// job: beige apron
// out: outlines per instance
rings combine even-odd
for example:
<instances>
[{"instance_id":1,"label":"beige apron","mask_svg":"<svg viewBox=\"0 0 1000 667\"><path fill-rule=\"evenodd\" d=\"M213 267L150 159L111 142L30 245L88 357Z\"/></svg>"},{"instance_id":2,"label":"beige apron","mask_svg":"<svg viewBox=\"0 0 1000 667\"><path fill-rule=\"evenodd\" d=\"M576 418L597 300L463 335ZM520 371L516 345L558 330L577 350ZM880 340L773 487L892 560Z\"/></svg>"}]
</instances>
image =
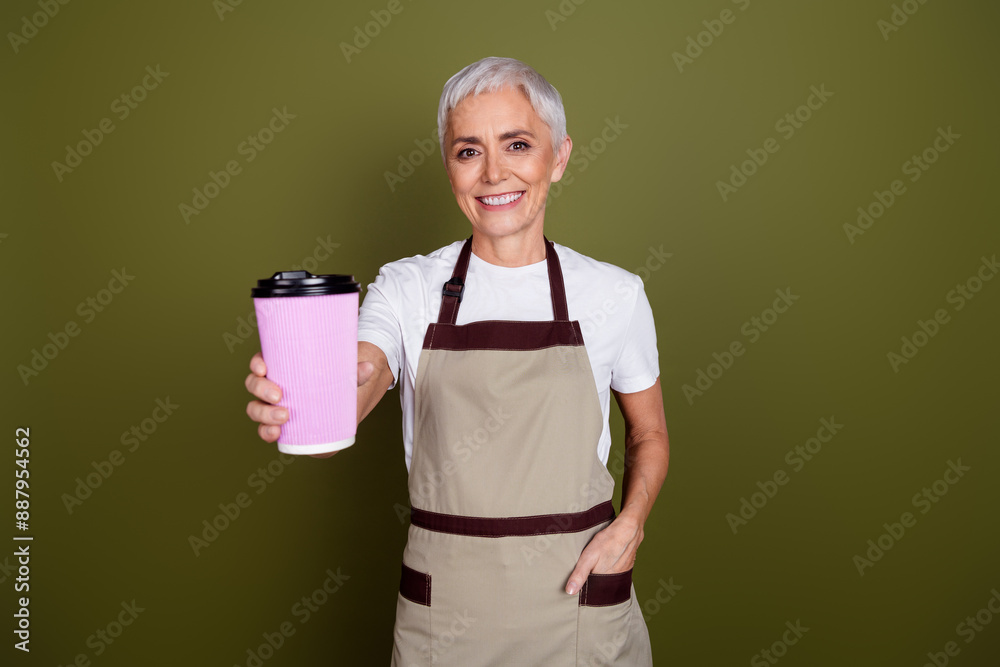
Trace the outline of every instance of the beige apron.
<instances>
[{"instance_id":1,"label":"beige apron","mask_svg":"<svg viewBox=\"0 0 1000 667\"><path fill-rule=\"evenodd\" d=\"M614 481L596 452L604 421L579 322L569 320L562 274L554 246L546 239L546 255L554 318L551 322L486 321L455 325L471 251L471 238L464 244L451 280L444 284L439 322L428 327L418 365L415 391L414 444L408 482L412 514L403 560L394 634L393 667L455 666L581 667L595 665L652 666L650 641L631 580L632 572L591 575L577 597L563 590L586 544L616 516L611 502Z\"/></svg>"}]
</instances>

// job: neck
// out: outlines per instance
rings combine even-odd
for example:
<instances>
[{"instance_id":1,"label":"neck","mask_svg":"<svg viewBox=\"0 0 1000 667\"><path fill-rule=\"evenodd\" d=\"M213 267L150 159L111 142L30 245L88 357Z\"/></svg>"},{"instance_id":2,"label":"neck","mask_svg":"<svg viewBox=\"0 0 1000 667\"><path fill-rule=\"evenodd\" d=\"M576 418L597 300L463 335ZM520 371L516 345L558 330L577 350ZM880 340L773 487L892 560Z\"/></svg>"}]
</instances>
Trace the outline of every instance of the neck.
<instances>
[{"instance_id":1,"label":"neck","mask_svg":"<svg viewBox=\"0 0 1000 667\"><path fill-rule=\"evenodd\" d=\"M543 230L539 227L515 234L498 237L485 236L473 230L471 251L479 258L488 263L505 267L520 267L543 261L546 256L546 251Z\"/></svg>"}]
</instances>

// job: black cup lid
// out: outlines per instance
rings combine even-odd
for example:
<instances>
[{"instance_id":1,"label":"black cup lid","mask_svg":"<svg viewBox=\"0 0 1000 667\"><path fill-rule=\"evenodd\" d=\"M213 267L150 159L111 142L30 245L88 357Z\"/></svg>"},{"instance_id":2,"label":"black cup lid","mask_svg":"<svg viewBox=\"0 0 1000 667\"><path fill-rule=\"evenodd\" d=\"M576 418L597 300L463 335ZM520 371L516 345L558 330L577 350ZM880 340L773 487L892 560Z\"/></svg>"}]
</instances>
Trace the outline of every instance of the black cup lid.
<instances>
[{"instance_id":1,"label":"black cup lid","mask_svg":"<svg viewBox=\"0 0 1000 667\"><path fill-rule=\"evenodd\" d=\"M306 270L276 272L271 278L258 280L258 286L251 289L252 297L260 298L324 295L360 292L360 284L354 281L353 275L314 275Z\"/></svg>"}]
</instances>

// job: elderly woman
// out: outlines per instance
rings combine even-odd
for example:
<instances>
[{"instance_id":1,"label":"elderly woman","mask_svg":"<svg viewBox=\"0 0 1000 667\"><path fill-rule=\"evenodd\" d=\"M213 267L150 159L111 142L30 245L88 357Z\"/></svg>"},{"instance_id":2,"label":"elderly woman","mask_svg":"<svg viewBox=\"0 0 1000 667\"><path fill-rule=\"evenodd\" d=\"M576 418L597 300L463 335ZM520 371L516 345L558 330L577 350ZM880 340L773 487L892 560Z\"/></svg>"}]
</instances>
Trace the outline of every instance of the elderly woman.
<instances>
[{"instance_id":1,"label":"elderly woman","mask_svg":"<svg viewBox=\"0 0 1000 667\"><path fill-rule=\"evenodd\" d=\"M652 314L639 277L545 239L543 225L548 187L562 177L572 148L559 92L531 67L511 58L486 58L461 70L445 84L437 114L442 154L454 197L471 224L471 236L429 253L386 264L370 287L359 314L358 421L398 382L403 413L403 440L412 512L397 602L392 665L520 666L651 665L650 643L631 577L644 526L668 470L668 447ZM281 389L267 379L263 358L253 357L246 387L257 397L247 408L265 442L276 441L288 413L276 403ZM624 415L626 455L621 509L617 516L611 502L615 482L606 467L611 443L608 420L612 392Z\"/></svg>"}]
</instances>

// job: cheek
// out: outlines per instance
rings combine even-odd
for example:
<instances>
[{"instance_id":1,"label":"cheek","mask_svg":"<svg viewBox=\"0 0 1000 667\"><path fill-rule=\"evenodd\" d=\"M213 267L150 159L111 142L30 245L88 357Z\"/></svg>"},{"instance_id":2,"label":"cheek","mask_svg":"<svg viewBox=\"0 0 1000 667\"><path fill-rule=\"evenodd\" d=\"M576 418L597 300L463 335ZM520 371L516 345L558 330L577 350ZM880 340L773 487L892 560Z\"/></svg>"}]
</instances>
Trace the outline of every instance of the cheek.
<instances>
[{"instance_id":1,"label":"cheek","mask_svg":"<svg viewBox=\"0 0 1000 667\"><path fill-rule=\"evenodd\" d=\"M452 190L456 195L467 194L475 184L477 180L475 170L468 166L454 166L449 171L449 179L452 186Z\"/></svg>"},{"instance_id":2,"label":"cheek","mask_svg":"<svg viewBox=\"0 0 1000 667\"><path fill-rule=\"evenodd\" d=\"M538 186L547 186L550 182L549 165L547 161L533 157L528 159L524 162L520 171L520 175L521 179L528 183Z\"/></svg>"}]
</instances>

